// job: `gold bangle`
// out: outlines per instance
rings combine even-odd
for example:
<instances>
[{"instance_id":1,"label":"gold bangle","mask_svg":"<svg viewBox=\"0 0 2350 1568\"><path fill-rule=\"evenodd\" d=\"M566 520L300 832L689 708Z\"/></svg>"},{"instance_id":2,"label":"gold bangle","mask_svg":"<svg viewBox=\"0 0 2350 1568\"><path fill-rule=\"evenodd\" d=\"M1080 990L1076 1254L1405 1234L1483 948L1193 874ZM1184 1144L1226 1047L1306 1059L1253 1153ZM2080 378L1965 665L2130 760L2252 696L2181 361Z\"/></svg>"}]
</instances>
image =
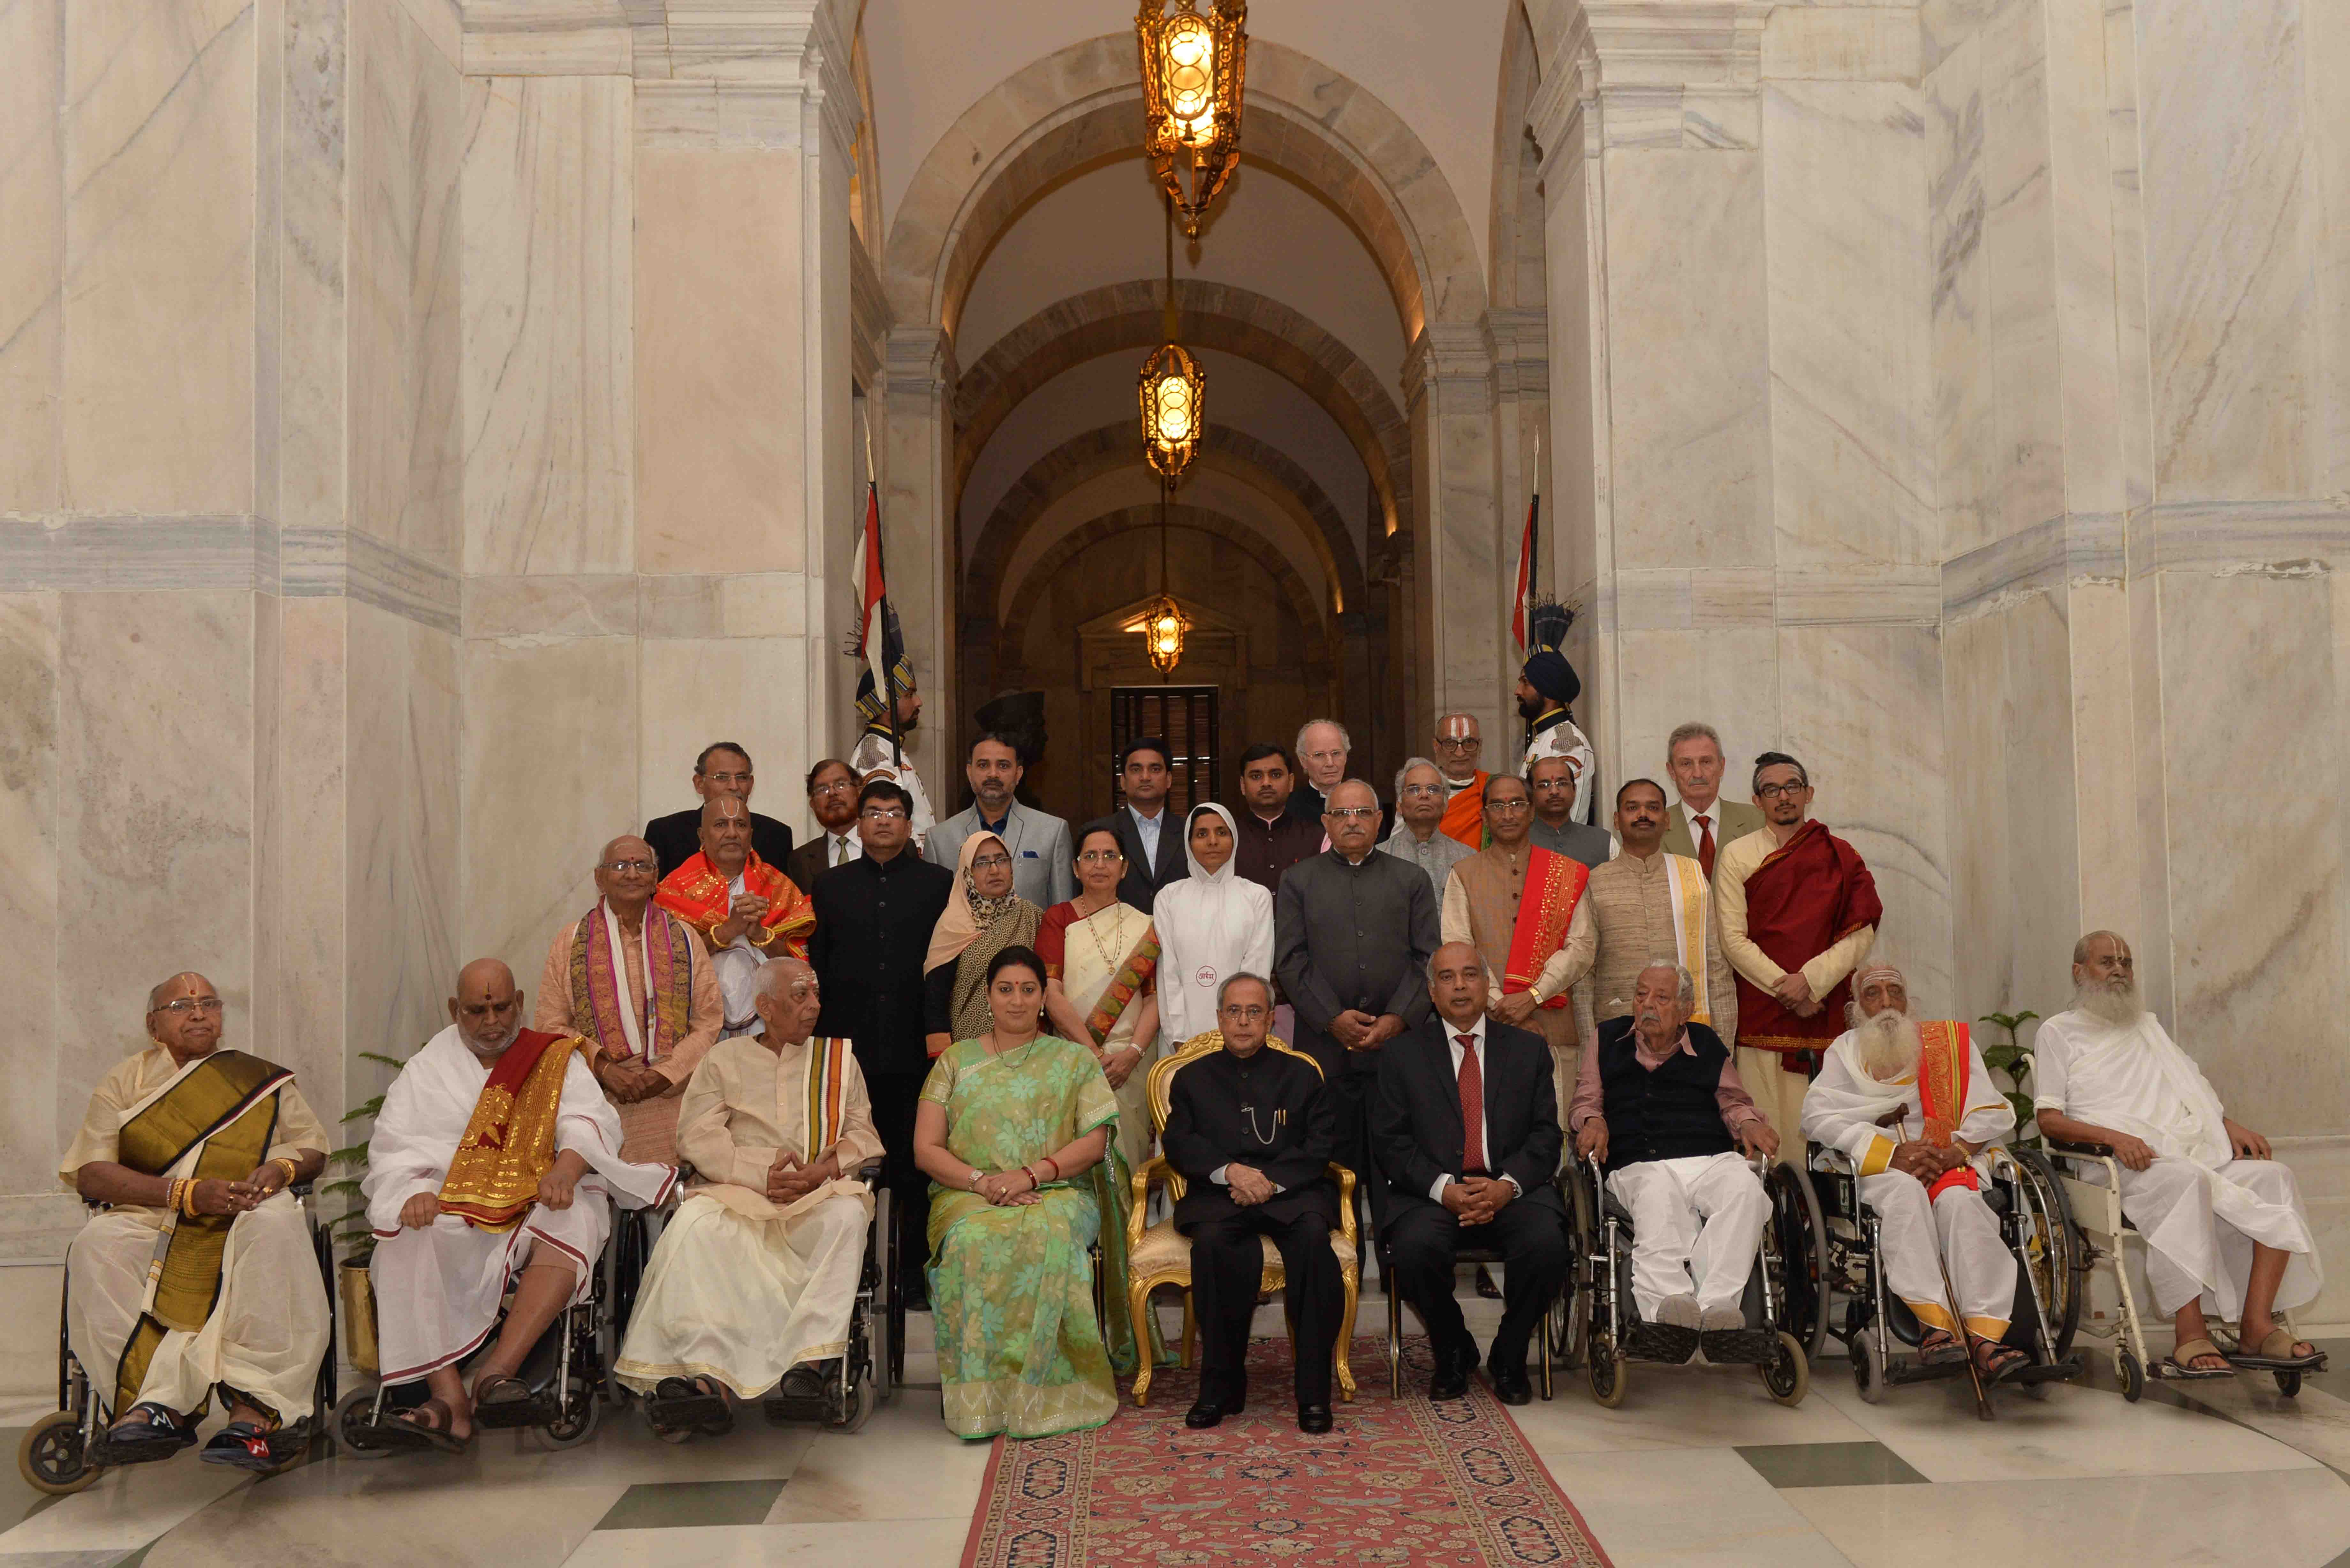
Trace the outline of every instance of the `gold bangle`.
<instances>
[{"instance_id":1,"label":"gold bangle","mask_svg":"<svg viewBox=\"0 0 2350 1568\"><path fill-rule=\"evenodd\" d=\"M285 1157L276 1157L267 1162L271 1165L278 1167L285 1170L286 1179L284 1186L289 1188L298 1180L298 1166L295 1161Z\"/></svg>"},{"instance_id":2,"label":"gold bangle","mask_svg":"<svg viewBox=\"0 0 2350 1568\"><path fill-rule=\"evenodd\" d=\"M182 1190L182 1210L184 1216L191 1219L198 1217L195 1206L197 1178L184 1179Z\"/></svg>"},{"instance_id":3,"label":"gold bangle","mask_svg":"<svg viewBox=\"0 0 2350 1568\"><path fill-rule=\"evenodd\" d=\"M179 1210L182 1203L184 1182L182 1179L167 1179L166 1200L164 1207L169 1210L175 1211Z\"/></svg>"}]
</instances>

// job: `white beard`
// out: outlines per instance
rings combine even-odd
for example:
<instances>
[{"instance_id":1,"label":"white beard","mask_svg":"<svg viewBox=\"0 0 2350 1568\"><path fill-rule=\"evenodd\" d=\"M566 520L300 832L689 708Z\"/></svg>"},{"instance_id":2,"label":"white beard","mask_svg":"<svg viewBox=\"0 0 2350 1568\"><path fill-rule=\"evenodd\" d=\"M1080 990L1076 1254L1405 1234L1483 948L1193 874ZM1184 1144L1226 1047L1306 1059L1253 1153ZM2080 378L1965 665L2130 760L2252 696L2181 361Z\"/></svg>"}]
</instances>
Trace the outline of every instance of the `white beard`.
<instances>
[{"instance_id":1,"label":"white beard","mask_svg":"<svg viewBox=\"0 0 2350 1568\"><path fill-rule=\"evenodd\" d=\"M1862 1071L1877 1083L1890 1084L1914 1074L1922 1051L1922 1042L1916 1024L1903 1013L1888 1008L1862 1022L1856 1029L1858 1062Z\"/></svg>"},{"instance_id":2,"label":"white beard","mask_svg":"<svg viewBox=\"0 0 2350 1568\"><path fill-rule=\"evenodd\" d=\"M2127 1027L2138 1022L2145 1011L2138 992L2134 983L2104 984L2093 981L2077 986L2074 1000L2075 1006L2116 1027Z\"/></svg>"}]
</instances>

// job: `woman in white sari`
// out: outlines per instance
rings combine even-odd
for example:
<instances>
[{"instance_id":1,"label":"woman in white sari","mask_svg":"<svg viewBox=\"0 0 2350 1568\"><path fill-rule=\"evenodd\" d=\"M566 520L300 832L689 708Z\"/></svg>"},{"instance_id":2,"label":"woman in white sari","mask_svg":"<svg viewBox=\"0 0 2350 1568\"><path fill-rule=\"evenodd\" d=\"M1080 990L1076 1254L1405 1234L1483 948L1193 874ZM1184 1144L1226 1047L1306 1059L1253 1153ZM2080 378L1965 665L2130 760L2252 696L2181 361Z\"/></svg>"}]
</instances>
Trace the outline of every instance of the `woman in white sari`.
<instances>
[{"instance_id":1,"label":"woman in white sari","mask_svg":"<svg viewBox=\"0 0 2350 1568\"><path fill-rule=\"evenodd\" d=\"M1156 980L1159 952L1151 916L1117 898L1126 862L1115 834L1106 828L1085 833L1076 848L1079 896L1045 911L1035 946L1047 966L1045 1011L1057 1034L1092 1049L1118 1103L1118 1144L1129 1167L1141 1165L1152 1139L1146 1103L1148 1066L1157 1054L1159 1007Z\"/></svg>"},{"instance_id":2,"label":"woman in white sari","mask_svg":"<svg viewBox=\"0 0 2350 1568\"><path fill-rule=\"evenodd\" d=\"M1243 971L1271 980L1274 935L1272 898L1263 888L1239 876L1233 858L1236 844L1235 824L1226 807L1211 804L1197 806L1188 815L1185 831L1190 878L1161 888L1154 904L1154 920L1160 945L1160 1009L1166 1036L1173 1047L1216 1025L1217 992L1224 979Z\"/></svg>"}]
</instances>

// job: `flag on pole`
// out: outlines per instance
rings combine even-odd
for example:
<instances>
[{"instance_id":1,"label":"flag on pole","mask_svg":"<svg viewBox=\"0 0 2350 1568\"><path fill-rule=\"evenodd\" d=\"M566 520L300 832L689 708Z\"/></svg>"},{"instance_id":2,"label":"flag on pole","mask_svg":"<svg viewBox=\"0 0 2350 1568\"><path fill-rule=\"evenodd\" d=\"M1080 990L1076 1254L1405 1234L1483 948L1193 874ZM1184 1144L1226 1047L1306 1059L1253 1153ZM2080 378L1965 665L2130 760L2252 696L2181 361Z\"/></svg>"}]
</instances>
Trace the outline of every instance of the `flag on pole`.
<instances>
[{"instance_id":1,"label":"flag on pole","mask_svg":"<svg viewBox=\"0 0 2350 1568\"><path fill-rule=\"evenodd\" d=\"M1533 576L1538 536L1539 488L1530 497L1528 513L1523 534L1516 576L1512 621L1513 633L1522 656L1528 650L1528 608L1534 596Z\"/></svg>"},{"instance_id":2,"label":"flag on pole","mask_svg":"<svg viewBox=\"0 0 2350 1568\"><path fill-rule=\"evenodd\" d=\"M852 652L863 661L855 698L858 713L869 723L886 721L891 740L894 761L903 763L898 715L899 687L911 685L912 674L898 618L888 599L882 554L877 485L868 480L867 509L856 540L852 574L860 593L860 630Z\"/></svg>"}]
</instances>

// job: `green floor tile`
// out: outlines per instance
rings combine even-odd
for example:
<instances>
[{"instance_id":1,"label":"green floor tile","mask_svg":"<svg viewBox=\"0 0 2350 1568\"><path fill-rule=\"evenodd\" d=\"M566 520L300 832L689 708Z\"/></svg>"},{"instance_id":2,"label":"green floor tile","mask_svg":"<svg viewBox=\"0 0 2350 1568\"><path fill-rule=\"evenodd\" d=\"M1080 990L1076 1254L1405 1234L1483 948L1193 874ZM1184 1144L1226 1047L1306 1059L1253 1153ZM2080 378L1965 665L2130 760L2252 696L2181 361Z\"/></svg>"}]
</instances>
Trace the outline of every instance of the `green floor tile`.
<instances>
[{"instance_id":1,"label":"green floor tile","mask_svg":"<svg viewBox=\"0 0 2350 1568\"><path fill-rule=\"evenodd\" d=\"M598 1530L651 1529L699 1526L758 1524L764 1520L785 1483L779 1479L748 1480L650 1483L632 1485L598 1523Z\"/></svg>"},{"instance_id":2,"label":"green floor tile","mask_svg":"<svg viewBox=\"0 0 2350 1568\"><path fill-rule=\"evenodd\" d=\"M1880 1442L1859 1442L1744 1446L1735 1450L1760 1474L1777 1489L1883 1485L1923 1484L1927 1480Z\"/></svg>"}]
</instances>

